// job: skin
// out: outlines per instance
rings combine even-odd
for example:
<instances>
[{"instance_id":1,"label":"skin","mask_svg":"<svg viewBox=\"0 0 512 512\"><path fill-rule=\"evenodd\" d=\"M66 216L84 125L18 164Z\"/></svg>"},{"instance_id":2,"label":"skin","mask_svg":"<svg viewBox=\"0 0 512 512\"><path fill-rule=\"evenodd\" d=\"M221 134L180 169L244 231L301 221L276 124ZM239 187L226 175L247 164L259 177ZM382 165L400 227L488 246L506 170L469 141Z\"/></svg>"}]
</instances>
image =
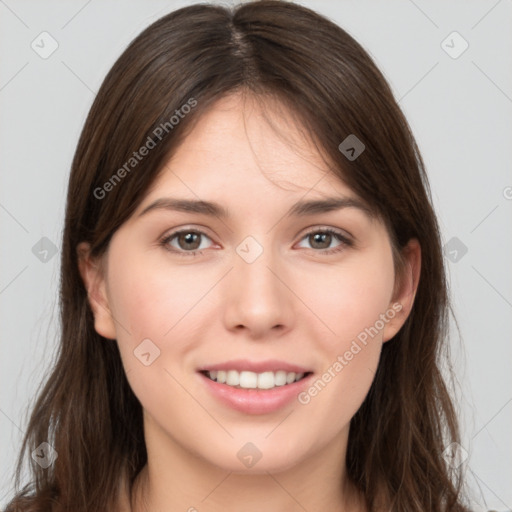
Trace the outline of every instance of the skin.
<instances>
[{"instance_id":1,"label":"skin","mask_svg":"<svg viewBox=\"0 0 512 512\"><path fill-rule=\"evenodd\" d=\"M148 462L136 481L134 510L215 512L277 510L289 512L323 510L365 511L361 497L346 475L345 461L350 421L366 397L378 364L382 345L398 332L411 310L419 278L421 254L418 242L412 239L403 254L407 263L401 286L396 290L390 239L384 224L353 207L302 217L284 215L295 202L337 196L356 197L352 190L329 170L316 149L282 107L268 100L266 112L274 127L270 126L257 102L234 93L217 102L184 139L135 212L114 234L107 253L97 262L87 257L88 244L80 244L80 268L94 314L96 332L118 343L128 381L142 405ZM216 401L196 372L199 366L239 358L258 360L283 359L312 369L319 378L367 327L371 326L397 302L402 308L307 405L296 401L273 413L248 416ZM218 202L231 213L226 219L194 213L156 209L138 216L154 200L168 196ZM204 231L200 253L179 255L158 242L179 228ZM264 250L253 263L247 263L235 250L247 236L253 236ZM160 349L160 356L147 367L132 352L147 337ZM245 468L236 455L249 440L263 455L252 468ZM334 236L323 244L307 234L331 227L353 239L354 246L345 245ZM192 249L176 237L168 245L184 254ZM325 254L325 249L342 248L338 253ZM125 493L122 510L130 510Z\"/></svg>"}]
</instances>

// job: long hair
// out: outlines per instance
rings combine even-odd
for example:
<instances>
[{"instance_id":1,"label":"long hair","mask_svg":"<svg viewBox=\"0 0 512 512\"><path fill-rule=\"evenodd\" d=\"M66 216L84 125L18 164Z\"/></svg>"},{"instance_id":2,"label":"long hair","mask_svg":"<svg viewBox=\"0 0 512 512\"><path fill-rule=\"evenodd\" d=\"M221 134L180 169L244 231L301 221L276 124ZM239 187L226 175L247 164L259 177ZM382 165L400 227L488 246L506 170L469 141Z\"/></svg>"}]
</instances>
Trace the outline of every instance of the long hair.
<instances>
[{"instance_id":1,"label":"long hair","mask_svg":"<svg viewBox=\"0 0 512 512\"><path fill-rule=\"evenodd\" d=\"M346 464L349 476L364 494L369 510L376 510L380 496L385 496L390 510L400 512L465 511L462 475L444 458L445 447L459 441L458 422L448 388L440 371L446 347L450 306L439 232L422 158L408 124L385 79L365 50L348 33L326 18L302 6L282 1L262 0L233 7L196 4L170 13L149 26L128 46L107 75L88 114L71 166L62 245L60 285L61 337L56 362L46 378L32 410L16 470L16 494L8 506L7 511L100 512L115 510L120 478L125 474L130 487L147 461L143 432L142 408L128 384L116 343L96 333L86 290L78 270L77 244L89 241L92 257L103 255L114 232L130 217L160 172L164 162L210 105L231 92L244 91L262 99L276 98L299 118L302 126L328 160L333 172L358 194L387 225L397 270L401 272L400 251L413 236L422 247L421 275L412 311L396 337L383 345L380 363L369 393L351 421ZM31 480L20 490L20 476L25 456L47 441L59 457L46 469L27 456ZM365 151L353 161L337 148L351 133L364 143ZM144 159L130 160L142 146L151 147Z\"/></svg>"}]
</instances>

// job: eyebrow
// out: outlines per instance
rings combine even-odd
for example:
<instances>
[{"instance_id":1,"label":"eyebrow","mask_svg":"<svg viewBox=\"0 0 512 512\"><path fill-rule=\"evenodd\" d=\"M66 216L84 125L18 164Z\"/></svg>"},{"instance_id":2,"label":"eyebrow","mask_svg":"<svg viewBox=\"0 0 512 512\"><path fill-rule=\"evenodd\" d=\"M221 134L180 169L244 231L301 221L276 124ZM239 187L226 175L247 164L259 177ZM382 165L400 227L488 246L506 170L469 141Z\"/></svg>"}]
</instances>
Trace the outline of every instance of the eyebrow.
<instances>
[{"instance_id":1,"label":"eyebrow","mask_svg":"<svg viewBox=\"0 0 512 512\"><path fill-rule=\"evenodd\" d=\"M297 216L301 217L311 215L330 212L346 208L355 208L360 210L370 218L374 218L374 212L364 203L356 198L342 197L332 197L320 200L298 201L287 211L286 216ZM195 213L209 216L213 216L224 219L229 217L229 212L222 205L212 202L200 200L193 200L167 197L158 199L147 206L139 215L139 218L151 211L160 210L166 210L191 213Z\"/></svg>"}]
</instances>

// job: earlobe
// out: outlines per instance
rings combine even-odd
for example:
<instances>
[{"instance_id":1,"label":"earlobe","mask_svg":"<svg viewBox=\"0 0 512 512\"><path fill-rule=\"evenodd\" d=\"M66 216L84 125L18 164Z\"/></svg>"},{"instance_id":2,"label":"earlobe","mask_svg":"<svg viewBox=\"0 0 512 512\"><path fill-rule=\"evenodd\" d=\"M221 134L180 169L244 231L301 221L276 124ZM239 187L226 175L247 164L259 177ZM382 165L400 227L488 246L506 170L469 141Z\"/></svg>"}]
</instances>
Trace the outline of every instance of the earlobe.
<instances>
[{"instance_id":1,"label":"earlobe","mask_svg":"<svg viewBox=\"0 0 512 512\"><path fill-rule=\"evenodd\" d=\"M82 242L77 247L78 264L80 274L88 295L88 300L94 316L96 332L105 338L116 339L115 325L113 319L106 291L106 284L103 270L100 263L94 260L90 256L90 247L88 243Z\"/></svg>"},{"instance_id":2,"label":"earlobe","mask_svg":"<svg viewBox=\"0 0 512 512\"><path fill-rule=\"evenodd\" d=\"M396 289L392 300L389 307L395 313L385 326L383 333L383 342L388 341L396 335L407 319L412 309L419 282L421 270L421 247L417 239L410 239L406 246L402 251L402 256L404 260L404 266L402 275L397 277L397 281L398 285Z\"/></svg>"}]
</instances>

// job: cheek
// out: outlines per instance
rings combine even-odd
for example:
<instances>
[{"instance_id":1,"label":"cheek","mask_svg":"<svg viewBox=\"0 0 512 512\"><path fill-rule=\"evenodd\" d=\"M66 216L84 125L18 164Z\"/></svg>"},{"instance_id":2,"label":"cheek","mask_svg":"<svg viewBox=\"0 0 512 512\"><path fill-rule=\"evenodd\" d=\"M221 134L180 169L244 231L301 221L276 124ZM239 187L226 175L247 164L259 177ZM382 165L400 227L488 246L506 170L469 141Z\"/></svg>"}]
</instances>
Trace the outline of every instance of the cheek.
<instances>
[{"instance_id":1,"label":"cheek","mask_svg":"<svg viewBox=\"0 0 512 512\"><path fill-rule=\"evenodd\" d=\"M316 335L317 345L323 354L323 367L321 372L298 401L311 411L315 409L315 415L320 423L328 417L332 419L328 430L333 436L341 425L347 424L360 407L372 383L379 361L382 344L382 335L381 314L386 314L393 291L394 275L391 252L381 251L348 260L346 265L317 276L315 280L317 292L311 296L319 315L335 334L331 333L327 336Z\"/></svg>"},{"instance_id":2,"label":"cheek","mask_svg":"<svg viewBox=\"0 0 512 512\"><path fill-rule=\"evenodd\" d=\"M182 361L187 348L187 337L180 335L184 326L188 325L187 321L190 317L190 311L204 293L205 284L196 278L192 279L191 273L168 267L162 268L161 264L149 264L144 255L122 258L122 265L112 265L109 271L109 295L116 322L117 341L126 373L137 393L144 394L144 388L150 393L156 379L161 378L163 369L169 367L169 361Z\"/></svg>"},{"instance_id":3,"label":"cheek","mask_svg":"<svg viewBox=\"0 0 512 512\"><path fill-rule=\"evenodd\" d=\"M199 299L204 292L205 284L192 273L179 267L174 268L161 262L149 261L143 254L138 257L125 258L122 265L111 270L109 277L110 290L116 317L129 330L134 341L145 338L150 338L162 342Z\"/></svg>"},{"instance_id":4,"label":"cheek","mask_svg":"<svg viewBox=\"0 0 512 512\"><path fill-rule=\"evenodd\" d=\"M392 294L394 281L394 273L391 252L380 251L362 256L362 255L349 259L342 265L327 268L307 278L303 285L303 295L308 298L308 304L316 315L330 329L330 336L321 338L329 352L342 350L349 345L351 341L367 328L373 327L381 315L387 311Z\"/></svg>"},{"instance_id":5,"label":"cheek","mask_svg":"<svg viewBox=\"0 0 512 512\"><path fill-rule=\"evenodd\" d=\"M183 329L190 325L184 319L189 319L192 307L204 293L205 284L196 278L192 279L193 274L179 269L164 268L158 262L148 263L147 257L142 254L121 259L123 264L116 266L112 265L109 271L109 290L116 321L117 341L126 375L133 391L145 408L152 411L160 410L171 392L173 399L173 407L185 407L182 403L186 398L172 377L175 373L177 360L181 364L190 348L190 339L183 335Z\"/></svg>"}]
</instances>

